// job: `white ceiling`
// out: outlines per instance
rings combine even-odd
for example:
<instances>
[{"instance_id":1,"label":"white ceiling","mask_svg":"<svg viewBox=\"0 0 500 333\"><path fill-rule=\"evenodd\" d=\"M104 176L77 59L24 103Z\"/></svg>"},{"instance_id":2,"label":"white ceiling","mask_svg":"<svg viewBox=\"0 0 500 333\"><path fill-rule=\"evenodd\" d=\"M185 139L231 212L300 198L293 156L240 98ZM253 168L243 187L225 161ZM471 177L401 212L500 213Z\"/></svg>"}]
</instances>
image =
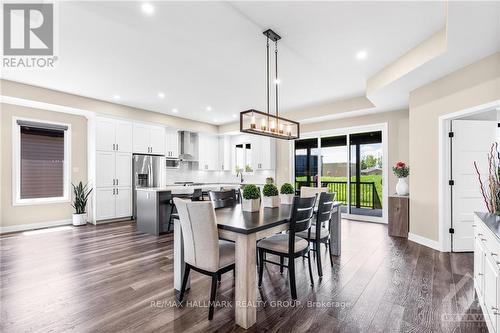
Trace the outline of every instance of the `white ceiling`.
<instances>
[{"instance_id":1,"label":"white ceiling","mask_svg":"<svg viewBox=\"0 0 500 333\"><path fill-rule=\"evenodd\" d=\"M59 6L59 60L56 70L3 72L2 76L7 79L114 102L113 95L120 95L118 103L169 114L174 107L179 110L178 116L213 123L226 123L235 120L231 117L248 108L265 109L265 39L261 32L270 27L284 37L279 45L280 85L280 104L283 112L309 105L316 105L353 96L364 95L366 82L368 78L444 26L446 19L445 2L152 2L156 12L149 17L141 11L141 2L61 2ZM487 39L488 46L469 56L462 55L459 49L453 66L458 68L476 59L480 59L499 46ZM397 90L398 97L386 105L377 105L376 111L407 106L407 98L400 98L408 92ZM481 17L472 16L466 26L484 25ZM354 56L361 50L367 50L367 59L360 61ZM423 75L412 85L426 83L430 76ZM157 97L158 92L164 92L166 96L163 100ZM206 106L211 106L213 111L205 111ZM473 39L478 37L467 30Z\"/></svg>"}]
</instances>

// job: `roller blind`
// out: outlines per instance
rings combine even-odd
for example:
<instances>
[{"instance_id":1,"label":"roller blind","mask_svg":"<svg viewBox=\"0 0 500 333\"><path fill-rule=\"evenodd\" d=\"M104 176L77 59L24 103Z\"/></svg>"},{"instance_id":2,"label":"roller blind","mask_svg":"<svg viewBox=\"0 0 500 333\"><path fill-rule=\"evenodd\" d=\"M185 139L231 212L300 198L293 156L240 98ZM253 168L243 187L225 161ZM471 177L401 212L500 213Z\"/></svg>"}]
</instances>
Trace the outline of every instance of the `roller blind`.
<instances>
[{"instance_id":1,"label":"roller blind","mask_svg":"<svg viewBox=\"0 0 500 333\"><path fill-rule=\"evenodd\" d=\"M43 198L60 197L64 196L64 128L55 128L49 125L44 127L39 124L37 126L23 125L20 124L20 168L21 174L20 195L21 199Z\"/></svg>"}]
</instances>

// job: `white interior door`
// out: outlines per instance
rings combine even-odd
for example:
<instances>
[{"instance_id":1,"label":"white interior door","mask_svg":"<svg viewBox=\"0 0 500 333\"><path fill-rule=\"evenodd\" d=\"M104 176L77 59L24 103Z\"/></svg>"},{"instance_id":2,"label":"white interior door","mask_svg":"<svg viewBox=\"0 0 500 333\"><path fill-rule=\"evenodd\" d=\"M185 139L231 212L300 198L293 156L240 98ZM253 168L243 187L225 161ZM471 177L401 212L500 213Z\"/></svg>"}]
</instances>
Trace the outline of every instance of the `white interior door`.
<instances>
[{"instance_id":1,"label":"white interior door","mask_svg":"<svg viewBox=\"0 0 500 333\"><path fill-rule=\"evenodd\" d=\"M497 121L459 120L452 120L452 130L454 134L452 141L452 154L451 173L454 184L451 188L452 194L452 226L455 232L451 234L452 240L452 251L457 252L468 252L474 250L473 219L473 215L474 211L485 211L486 209L480 190L478 178L473 164L476 160L484 183L487 179L488 173L488 162L487 155L491 147L492 143L496 141L497 131Z\"/></svg>"}]
</instances>

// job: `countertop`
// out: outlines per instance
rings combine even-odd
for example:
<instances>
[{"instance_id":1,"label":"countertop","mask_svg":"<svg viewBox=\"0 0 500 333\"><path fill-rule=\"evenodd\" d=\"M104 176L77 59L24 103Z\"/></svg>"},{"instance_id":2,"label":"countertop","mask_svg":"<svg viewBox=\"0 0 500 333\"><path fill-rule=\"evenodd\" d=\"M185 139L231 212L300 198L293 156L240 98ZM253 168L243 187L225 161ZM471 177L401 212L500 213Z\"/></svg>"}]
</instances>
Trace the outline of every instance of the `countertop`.
<instances>
[{"instance_id":1,"label":"countertop","mask_svg":"<svg viewBox=\"0 0 500 333\"><path fill-rule=\"evenodd\" d=\"M135 189L138 191L157 192L172 191L173 194L187 194L192 193L195 189L210 190L218 190L222 187L238 188L242 185L238 184L218 183L208 184L188 186L180 185L169 185L161 187L142 187Z\"/></svg>"},{"instance_id":2,"label":"countertop","mask_svg":"<svg viewBox=\"0 0 500 333\"><path fill-rule=\"evenodd\" d=\"M475 212L476 216L478 216L492 232L496 237L500 242L500 216L499 216L495 214L479 212Z\"/></svg>"}]
</instances>

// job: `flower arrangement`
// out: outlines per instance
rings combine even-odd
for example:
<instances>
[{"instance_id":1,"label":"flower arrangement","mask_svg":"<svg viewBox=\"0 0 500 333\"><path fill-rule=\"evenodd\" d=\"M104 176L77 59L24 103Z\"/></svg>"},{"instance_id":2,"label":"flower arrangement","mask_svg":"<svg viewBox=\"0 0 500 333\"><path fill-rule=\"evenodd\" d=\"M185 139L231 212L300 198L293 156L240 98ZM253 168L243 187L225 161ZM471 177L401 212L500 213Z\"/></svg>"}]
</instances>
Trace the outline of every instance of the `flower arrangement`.
<instances>
[{"instance_id":1,"label":"flower arrangement","mask_svg":"<svg viewBox=\"0 0 500 333\"><path fill-rule=\"evenodd\" d=\"M409 168L404 162L398 161L395 166L392 167L393 172L396 177L399 178L405 178L409 176Z\"/></svg>"},{"instance_id":2,"label":"flower arrangement","mask_svg":"<svg viewBox=\"0 0 500 333\"><path fill-rule=\"evenodd\" d=\"M493 143L488 154L488 171L487 184L483 183L476 161L474 161L474 167L479 179L480 190L488 212L498 215L500 215L500 176L499 161L500 157L498 149L498 143Z\"/></svg>"}]
</instances>

